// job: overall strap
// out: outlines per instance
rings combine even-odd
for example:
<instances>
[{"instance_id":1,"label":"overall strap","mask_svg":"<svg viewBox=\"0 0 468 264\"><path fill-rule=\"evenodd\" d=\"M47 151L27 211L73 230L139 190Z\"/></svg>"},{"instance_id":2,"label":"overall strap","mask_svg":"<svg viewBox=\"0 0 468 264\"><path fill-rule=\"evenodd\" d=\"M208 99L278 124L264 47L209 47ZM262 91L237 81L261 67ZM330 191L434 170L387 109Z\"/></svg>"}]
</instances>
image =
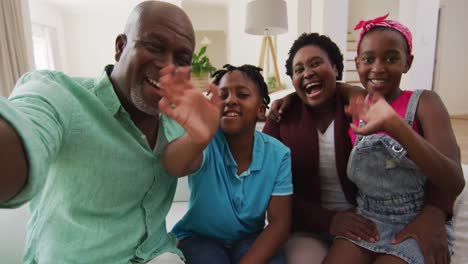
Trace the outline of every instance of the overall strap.
<instances>
[{"instance_id":1,"label":"overall strap","mask_svg":"<svg viewBox=\"0 0 468 264\"><path fill-rule=\"evenodd\" d=\"M414 121L414 120L416 113L416 111L420 97L422 93L425 90L417 89L419 90L415 90L411 96L408 104L405 116L405 119L412 128Z\"/></svg>"}]
</instances>

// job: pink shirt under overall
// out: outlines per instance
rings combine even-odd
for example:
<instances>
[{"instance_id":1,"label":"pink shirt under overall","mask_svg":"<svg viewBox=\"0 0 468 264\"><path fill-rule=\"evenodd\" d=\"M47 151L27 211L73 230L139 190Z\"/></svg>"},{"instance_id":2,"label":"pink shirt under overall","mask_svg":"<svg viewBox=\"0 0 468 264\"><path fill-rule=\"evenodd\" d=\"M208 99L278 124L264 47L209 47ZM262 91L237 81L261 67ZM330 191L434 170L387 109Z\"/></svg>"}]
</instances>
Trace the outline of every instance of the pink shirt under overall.
<instances>
[{"instance_id":1,"label":"pink shirt under overall","mask_svg":"<svg viewBox=\"0 0 468 264\"><path fill-rule=\"evenodd\" d=\"M393 109L397 112L400 117L404 118L405 116L407 107L412 94L413 94L413 91L406 90L401 92L397 99L396 99L390 104ZM353 145L355 144L356 140L356 135L352 129L353 128L349 128L348 133L352 141ZM417 119L416 117L415 117L413 124L413 128L419 135L420 133L418 126ZM357 126L359 125L359 120L356 120L352 122ZM374 134L387 134L384 132L378 132Z\"/></svg>"}]
</instances>

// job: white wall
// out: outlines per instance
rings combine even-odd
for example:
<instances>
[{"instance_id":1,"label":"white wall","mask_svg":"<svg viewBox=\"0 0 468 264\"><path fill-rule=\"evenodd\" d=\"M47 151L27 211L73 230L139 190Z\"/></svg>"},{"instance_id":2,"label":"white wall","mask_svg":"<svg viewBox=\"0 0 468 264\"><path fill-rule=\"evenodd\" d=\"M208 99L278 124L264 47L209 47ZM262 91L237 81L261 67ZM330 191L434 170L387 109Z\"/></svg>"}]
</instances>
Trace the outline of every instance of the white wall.
<instances>
[{"instance_id":1,"label":"white wall","mask_svg":"<svg viewBox=\"0 0 468 264\"><path fill-rule=\"evenodd\" d=\"M381 16L390 13L388 19L398 19L399 15L399 1L393 0L349 0L349 9L348 28L348 32L352 32L354 39L357 39L358 33L353 30L355 25L361 20L366 20ZM404 1L411 2L415 0L401 0Z\"/></svg>"},{"instance_id":2,"label":"white wall","mask_svg":"<svg viewBox=\"0 0 468 264\"><path fill-rule=\"evenodd\" d=\"M398 20L409 28L413 35L416 33L416 22L417 18L416 16L418 4L417 0L399 0L399 15ZM413 68L407 74L403 75L402 79L400 84L402 88L407 89L411 89L409 88L414 86L410 82L411 77L414 75ZM418 57L415 62L419 60ZM417 87L412 88L416 89Z\"/></svg>"},{"instance_id":3,"label":"white wall","mask_svg":"<svg viewBox=\"0 0 468 264\"><path fill-rule=\"evenodd\" d=\"M297 7L298 5L297 12L297 29L299 34L303 33L304 32L311 32L311 27L312 23L307 23L310 21L312 9L312 0L298 0Z\"/></svg>"},{"instance_id":4,"label":"white wall","mask_svg":"<svg viewBox=\"0 0 468 264\"><path fill-rule=\"evenodd\" d=\"M104 68L105 65L114 63L115 47L115 40L118 34L123 32L126 19L129 11L121 12L110 12L103 15L102 11L98 12L80 13L68 13L65 18L67 59L70 62L67 73L74 76L93 77L97 77Z\"/></svg>"},{"instance_id":5,"label":"white wall","mask_svg":"<svg viewBox=\"0 0 468 264\"><path fill-rule=\"evenodd\" d=\"M412 32L413 36L413 49L414 59L411 70L406 75L404 80L400 86L404 89L408 89L412 90L417 89L432 89L435 55L437 36L438 13L439 5L439 0L412 0L413 4L409 6L405 6L404 2L409 2L406 0L401 0L401 6L400 10L412 10L408 8L413 7L412 12L401 13L399 20L403 22L407 20L410 24L408 26ZM405 19L403 15L410 17Z\"/></svg>"},{"instance_id":6,"label":"white wall","mask_svg":"<svg viewBox=\"0 0 468 264\"><path fill-rule=\"evenodd\" d=\"M322 33L328 36L335 42L343 53L346 49L347 36L348 20L348 0L328 0L324 2L323 9L323 28Z\"/></svg>"},{"instance_id":7,"label":"white wall","mask_svg":"<svg viewBox=\"0 0 468 264\"><path fill-rule=\"evenodd\" d=\"M227 63L226 39L226 35L224 31L220 31L210 30L202 31L196 30L195 33L196 43L195 52L198 52L202 46L201 42L205 36L207 38L212 42L208 45L206 53L212 65L218 69L222 67L223 65Z\"/></svg>"},{"instance_id":8,"label":"white wall","mask_svg":"<svg viewBox=\"0 0 468 264\"><path fill-rule=\"evenodd\" d=\"M56 69L62 71L67 71L68 69L67 53L65 37L64 16L63 10L56 6L52 4L38 0L29 0L29 5L31 20L32 23L36 23L42 25L48 26L56 29L57 34L58 46L58 50L55 51L54 56L57 55L57 62Z\"/></svg>"},{"instance_id":9,"label":"white wall","mask_svg":"<svg viewBox=\"0 0 468 264\"><path fill-rule=\"evenodd\" d=\"M324 0L311 0L311 17L309 20L311 31L312 32L323 34L323 27L324 11L323 13L324 7Z\"/></svg>"},{"instance_id":10,"label":"white wall","mask_svg":"<svg viewBox=\"0 0 468 264\"><path fill-rule=\"evenodd\" d=\"M277 36L277 48L277 61L281 80L282 84L289 88L293 88L293 86L290 77L286 75L285 61L288 57L288 53L290 48L299 35L303 33L303 31L299 31L299 25L306 22L300 20L306 18L298 15L299 11L303 6L296 0L287 0L288 26L288 32L284 34ZM271 66L270 69L274 69Z\"/></svg>"},{"instance_id":11,"label":"white wall","mask_svg":"<svg viewBox=\"0 0 468 264\"><path fill-rule=\"evenodd\" d=\"M249 1L247 0L239 0L237 1L230 1L228 11L228 36L227 41L228 45L227 49L228 53L228 62L234 65L249 64L258 65L261 45L262 36L258 35L250 35L244 32L246 12L246 6ZM288 22L288 32L277 36L276 38L277 48L276 46L278 67L280 74L281 82L287 86L292 87L289 77L287 77L284 65L287 58L289 49L293 42L298 37L298 23L297 19L298 7L298 0L288 0L287 2ZM271 65L269 69L273 69Z\"/></svg>"},{"instance_id":12,"label":"white wall","mask_svg":"<svg viewBox=\"0 0 468 264\"><path fill-rule=\"evenodd\" d=\"M216 5L196 4L192 2L184 1L181 6L190 18L195 29L200 31L213 30L225 31L228 29L227 26L228 19L227 18L227 10L226 6L220 5Z\"/></svg>"},{"instance_id":13,"label":"white wall","mask_svg":"<svg viewBox=\"0 0 468 264\"><path fill-rule=\"evenodd\" d=\"M347 57L347 40L348 26L349 0L312 0L309 7L311 16L309 20L311 32L316 32L330 37L338 46L346 59ZM343 80L346 80L346 70L343 74ZM355 55L351 54L352 58Z\"/></svg>"},{"instance_id":14,"label":"white wall","mask_svg":"<svg viewBox=\"0 0 468 264\"><path fill-rule=\"evenodd\" d=\"M468 91L466 79L468 75L468 65L466 44L468 41L467 27L468 29L468 20L466 17L466 10L468 10L468 1L464 0L452 0L448 1L441 1L441 20L439 25L438 48L436 71L436 81L434 86L435 90L441 97L450 114L452 115L461 114L468 114Z\"/></svg>"}]
</instances>

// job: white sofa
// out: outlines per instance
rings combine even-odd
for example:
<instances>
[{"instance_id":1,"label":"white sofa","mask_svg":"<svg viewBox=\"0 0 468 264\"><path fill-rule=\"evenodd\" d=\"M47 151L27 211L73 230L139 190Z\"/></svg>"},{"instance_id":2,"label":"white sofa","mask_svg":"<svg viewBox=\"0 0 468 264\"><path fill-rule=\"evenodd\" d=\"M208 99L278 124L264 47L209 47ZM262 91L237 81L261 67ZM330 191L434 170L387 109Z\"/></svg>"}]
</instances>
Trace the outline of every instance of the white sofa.
<instances>
[{"instance_id":1,"label":"white sofa","mask_svg":"<svg viewBox=\"0 0 468 264\"><path fill-rule=\"evenodd\" d=\"M458 198L455 204L454 213L454 226L456 239L455 246L455 254L452 259L453 264L468 264L468 186L468 165L463 165L463 169L466 183L464 189L462 193Z\"/></svg>"},{"instance_id":2,"label":"white sofa","mask_svg":"<svg viewBox=\"0 0 468 264\"><path fill-rule=\"evenodd\" d=\"M26 224L29 218L29 214L26 205L16 210L0 210L0 263L16 264L20 264L24 247L25 231ZM456 237L455 250L455 254L452 259L452 264L468 264L468 187L465 187L464 191L459 197L456 203L455 208L454 224ZM183 201L187 198L187 192L178 190L175 200L167 218L167 226L169 231L174 225L183 215L187 209L187 202ZM463 165L465 178L468 184L468 165ZM186 183L182 182L182 188Z\"/></svg>"}]
</instances>

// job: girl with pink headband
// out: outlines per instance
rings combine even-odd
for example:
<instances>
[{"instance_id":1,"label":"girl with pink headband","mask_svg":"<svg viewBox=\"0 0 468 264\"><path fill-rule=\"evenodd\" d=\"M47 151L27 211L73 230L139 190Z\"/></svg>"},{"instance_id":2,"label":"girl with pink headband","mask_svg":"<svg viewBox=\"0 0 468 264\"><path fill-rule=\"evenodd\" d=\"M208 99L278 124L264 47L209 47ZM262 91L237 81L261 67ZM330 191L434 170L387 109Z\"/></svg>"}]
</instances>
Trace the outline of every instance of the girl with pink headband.
<instances>
[{"instance_id":1,"label":"girl with pink headband","mask_svg":"<svg viewBox=\"0 0 468 264\"><path fill-rule=\"evenodd\" d=\"M401 76L410 69L413 60L412 49L412 37L408 28L397 21L386 20L388 15L371 20L359 22L355 29L361 29L357 48L356 67L362 84L369 94L366 98L361 97L353 99L347 109L354 121L349 132L354 147L349 158L347 173L349 178L359 189L357 197L357 213L372 221L376 225L379 235L375 242L338 236L323 263L426 263L448 263L450 256L443 259L425 260L420 246L421 242L412 237L396 242L397 235L403 230L417 217L425 205L425 191L430 184L454 200L464 188L463 173L460 164L460 155L446 108L437 94L426 90L404 91L400 89ZM445 229L451 254L454 239L451 221L443 222L447 219L442 217L442 225Z\"/></svg>"}]
</instances>

